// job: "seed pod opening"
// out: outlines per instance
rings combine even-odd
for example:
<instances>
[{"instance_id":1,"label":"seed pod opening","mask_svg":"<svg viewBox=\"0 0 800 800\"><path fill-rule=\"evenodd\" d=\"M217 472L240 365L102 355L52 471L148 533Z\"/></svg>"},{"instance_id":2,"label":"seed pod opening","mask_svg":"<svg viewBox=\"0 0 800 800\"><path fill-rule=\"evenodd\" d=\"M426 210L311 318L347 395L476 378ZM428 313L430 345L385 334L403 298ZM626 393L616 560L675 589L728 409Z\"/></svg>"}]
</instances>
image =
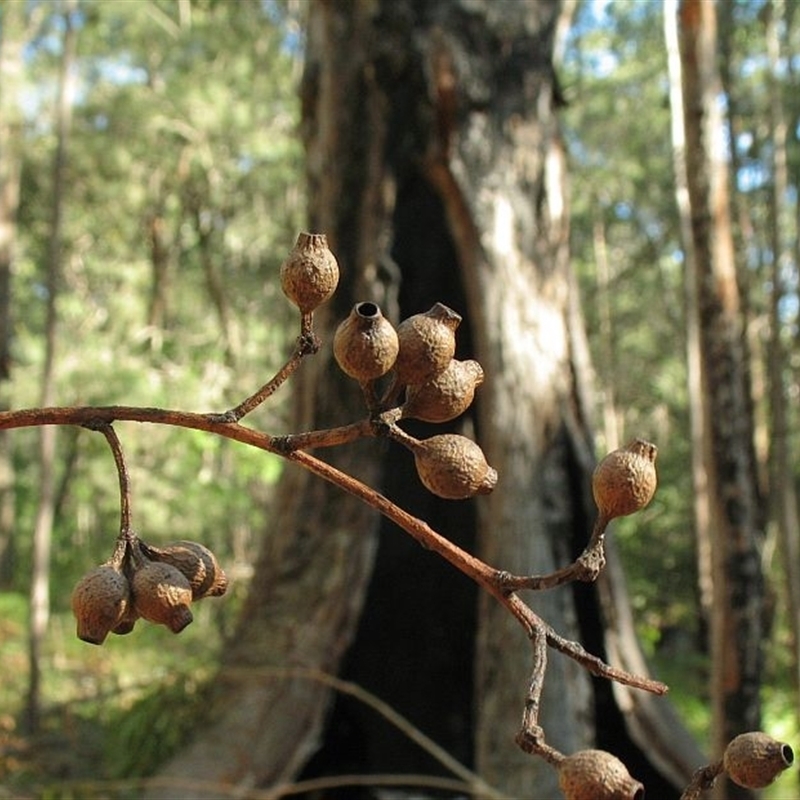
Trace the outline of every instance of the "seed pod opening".
<instances>
[{"instance_id":1,"label":"seed pod opening","mask_svg":"<svg viewBox=\"0 0 800 800\"><path fill-rule=\"evenodd\" d=\"M147 561L135 570L132 581L132 591L135 610L141 617L157 624L163 624L175 633L179 632L192 622L193 616L189 606L192 599L192 591L188 579L175 567L167 563L155 561Z\"/></svg>"},{"instance_id":2,"label":"seed pod opening","mask_svg":"<svg viewBox=\"0 0 800 800\"><path fill-rule=\"evenodd\" d=\"M446 368L439 374L422 384L414 384L407 387L406 398L403 408L403 417L412 418L435 423L445 422L456 418L470 407L473 401L476 388L483 382L484 374L480 364L475 360L461 361L452 358Z\"/></svg>"},{"instance_id":3,"label":"seed pod opening","mask_svg":"<svg viewBox=\"0 0 800 800\"><path fill-rule=\"evenodd\" d=\"M178 569L188 580L192 590L192 595L195 600L211 596L221 596L226 592L228 583L226 575L212 551L200 543L185 540L160 547L142 544L142 548L150 559L170 564Z\"/></svg>"},{"instance_id":4,"label":"seed pod opening","mask_svg":"<svg viewBox=\"0 0 800 800\"><path fill-rule=\"evenodd\" d=\"M610 453L603 458L595 469L592 480L593 495L600 514L609 520L617 517L631 514L643 508L652 500L657 486L657 476L655 466L657 451L656 445L641 439L635 439L624 447Z\"/></svg>"},{"instance_id":5,"label":"seed pod opening","mask_svg":"<svg viewBox=\"0 0 800 800\"><path fill-rule=\"evenodd\" d=\"M779 774L792 765L794 758L792 749L788 744L779 742L764 732L747 732L736 737L727 745L723 759L724 768L731 780L740 786L751 789L760 789L772 783Z\"/></svg>"},{"instance_id":6,"label":"seed pod opening","mask_svg":"<svg viewBox=\"0 0 800 800\"><path fill-rule=\"evenodd\" d=\"M130 601L130 589L127 579L119 570L109 564L105 564L95 568L82 577L74 589L71 598L72 609L77 623L77 635L81 640L98 645L102 644L108 634L120 621L128 608Z\"/></svg>"},{"instance_id":7,"label":"seed pod opening","mask_svg":"<svg viewBox=\"0 0 800 800\"><path fill-rule=\"evenodd\" d=\"M421 384L443 371L455 354L455 332L462 319L460 315L442 303L436 303L429 311L411 316L398 325L397 333L400 345L400 349L394 367L396 379L401 384Z\"/></svg>"},{"instance_id":8,"label":"seed pod opening","mask_svg":"<svg viewBox=\"0 0 800 800\"><path fill-rule=\"evenodd\" d=\"M392 368L398 355L399 346L397 333L392 325L383 315L379 306L371 302L362 302L355 305L350 314L338 327L334 335L333 350L335 358L341 369L351 377L361 382L373 380L382 376Z\"/></svg>"},{"instance_id":9,"label":"seed pod opening","mask_svg":"<svg viewBox=\"0 0 800 800\"><path fill-rule=\"evenodd\" d=\"M310 313L334 293L339 281L339 268L335 257L328 247L326 235L321 234L304 233L299 234L296 244L282 265L280 271L281 285L284 293L299 309L303 313Z\"/></svg>"},{"instance_id":10,"label":"seed pod opening","mask_svg":"<svg viewBox=\"0 0 800 800\"><path fill-rule=\"evenodd\" d=\"M440 497L447 499L465 499L478 494L487 494L493 490L497 480L497 472L489 466L481 449L474 441L457 434L442 434L423 440L414 450L415 464L419 477L428 490Z\"/></svg>"},{"instance_id":11,"label":"seed pod opening","mask_svg":"<svg viewBox=\"0 0 800 800\"><path fill-rule=\"evenodd\" d=\"M558 765L559 786L567 800L644 800L644 788L642 784L631 777L623 763L610 753L601 750L587 749L568 756Z\"/></svg>"},{"instance_id":12,"label":"seed pod opening","mask_svg":"<svg viewBox=\"0 0 800 800\"><path fill-rule=\"evenodd\" d=\"M111 633L118 635L126 635L132 632L139 617L139 615L134 608L132 603L129 603L128 607L118 623L111 629Z\"/></svg>"}]
</instances>

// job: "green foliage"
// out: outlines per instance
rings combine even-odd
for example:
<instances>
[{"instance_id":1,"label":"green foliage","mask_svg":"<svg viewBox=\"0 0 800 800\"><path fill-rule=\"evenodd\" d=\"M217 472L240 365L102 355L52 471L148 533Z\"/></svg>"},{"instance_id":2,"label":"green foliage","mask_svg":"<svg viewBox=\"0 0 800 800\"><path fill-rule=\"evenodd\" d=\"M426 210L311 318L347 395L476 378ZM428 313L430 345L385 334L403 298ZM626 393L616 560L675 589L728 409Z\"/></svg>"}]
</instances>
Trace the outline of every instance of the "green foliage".
<instances>
[{"instance_id":1,"label":"green foliage","mask_svg":"<svg viewBox=\"0 0 800 800\"><path fill-rule=\"evenodd\" d=\"M0 668L5 676L0 693L0 745L8 756L0 765L0 783L13 790L55 799L111 796L104 784L116 779L141 777L151 773L178 745L200 719L206 679L211 675L222 641L218 617L236 613L228 604L207 600L194 606L195 622L177 637L163 627L138 623L135 631L126 637L113 636L101 647L90 647L74 637L75 623L70 612L53 615L51 629L43 662L43 677L48 704L41 733L29 743L20 738L14 720L25 698L27 603L25 596L0 592ZM141 796L134 791L113 796Z\"/></svg>"},{"instance_id":2,"label":"green foliage","mask_svg":"<svg viewBox=\"0 0 800 800\"><path fill-rule=\"evenodd\" d=\"M153 773L158 766L171 757L202 723L208 684L200 682L196 673L179 673L170 676L168 680L136 701L131 707L118 710L114 718L109 720L108 730L109 738L105 755L108 765L109 778L139 777Z\"/></svg>"}]
</instances>

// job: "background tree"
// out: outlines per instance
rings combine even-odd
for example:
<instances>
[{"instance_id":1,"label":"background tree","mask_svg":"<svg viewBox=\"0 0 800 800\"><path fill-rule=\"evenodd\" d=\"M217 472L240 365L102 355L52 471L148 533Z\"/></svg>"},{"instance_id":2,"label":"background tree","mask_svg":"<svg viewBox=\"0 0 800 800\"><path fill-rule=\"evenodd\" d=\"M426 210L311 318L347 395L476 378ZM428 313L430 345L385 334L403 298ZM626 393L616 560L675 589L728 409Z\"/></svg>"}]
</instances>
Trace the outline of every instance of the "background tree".
<instances>
[{"instance_id":1,"label":"background tree","mask_svg":"<svg viewBox=\"0 0 800 800\"><path fill-rule=\"evenodd\" d=\"M685 0L680 9L680 22L687 174L696 265L697 303L701 351L701 382L706 438L702 444L711 500L712 563L714 594L711 619L713 731L715 753L720 753L734 735L760 727L760 697L762 659L764 586L760 558L763 535L763 516L754 451L752 412L744 336L730 225L727 169L717 145L722 128L717 99L720 87L717 58L716 19L714 5ZM750 796L732 784L720 789L720 796Z\"/></svg>"},{"instance_id":2,"label":"background tree","mask_svg":"<svg viewBox=\"0 0 800 800\"><path fill-rule=\"evenodd\" d=\"M46 296L45 346L39 403L43 408L55 403L56 363L56 348L58 321L57 305L66 249L64 243L65 185L75 83L74 67L76 54L75 1L67 0L60 15L64 30L58 74L54 127L55 133L55 147L52 164L49 244L47 252L45 290ZM27 710L27 723L30 730L38 730L40 713L41 651L50 613L50 570L53 522L56 502L56 428L45 427L40 430L39 449L38 501L33 533L33 549L30 588L29 686Z\"/></svg>"},{"instance_id":3,"label":"background tree","mask_svg":"<svg viewBox=\"0 0 800 800\"><path fill-rule=\"evenodd\" d=\"M0 385L5 393L11 370L11 340L12 334L11 305L11 274L17 240L17 220L20 186L20 172L23 124L19 93L23 69L22 51L26 36L26 23L23 4L18 2L5 4L0 19L0 128ZM0 440L0 586L7 587L11 580L13 553L13 518L14 514L13 467L4 433ZM3 399L1 407L7 407L7 400Z\"/></svg>"}]
</instances>

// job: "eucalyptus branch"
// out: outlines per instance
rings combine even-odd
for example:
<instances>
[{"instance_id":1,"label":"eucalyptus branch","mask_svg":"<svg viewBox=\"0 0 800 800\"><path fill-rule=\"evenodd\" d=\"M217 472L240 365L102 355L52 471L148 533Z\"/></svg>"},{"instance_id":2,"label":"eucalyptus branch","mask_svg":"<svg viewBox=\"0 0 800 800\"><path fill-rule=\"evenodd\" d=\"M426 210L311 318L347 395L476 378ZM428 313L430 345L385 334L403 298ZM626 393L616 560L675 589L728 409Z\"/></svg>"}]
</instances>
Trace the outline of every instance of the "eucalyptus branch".
<instances>
[{"instance_id":1,"label":"eucalyptus branch","mask_svg":"<svg viewBox=\"0 0 800 800\"><path fill-rule=\"evenodd\" d=\"M168 425L203 431L240 442L286 458L363 501L395 523L425 548L435 552L464 574L487 590L517 618L530 636L544 625L548 645L571 657L594 674L659 694L667 690L663 684L615 669L598 658L587 653L579 644L560 637L548 626L515 594L508 590L509 574L493 568L461 548L434 530L425 522L402 509L380 493L340 470L302 450L286 452L281 442L282 437L275 437L237 423L223 421L221 415L197 413L166 409L128 406L86 406L39 408L0 412L0 430L47 425L76 425L102 431L107 430L113 422L122 421ZM397 428L391 438L403 439L406 435Z\"/></svg>"}]
</instances>

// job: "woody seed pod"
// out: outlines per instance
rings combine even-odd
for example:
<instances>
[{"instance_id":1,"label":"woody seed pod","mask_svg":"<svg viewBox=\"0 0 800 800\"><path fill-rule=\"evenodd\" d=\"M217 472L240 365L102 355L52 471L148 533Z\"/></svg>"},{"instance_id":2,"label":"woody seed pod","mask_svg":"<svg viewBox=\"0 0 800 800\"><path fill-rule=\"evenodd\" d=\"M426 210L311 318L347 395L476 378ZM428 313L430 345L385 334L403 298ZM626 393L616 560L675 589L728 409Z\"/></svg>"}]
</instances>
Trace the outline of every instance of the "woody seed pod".
<instances>
[{"instance_id":1,"label":"woody seed pod","mask_svg":"<svg viewBox=\"0 0 800 800\"><path fill-rule=\"evenodd\" d=\"M193 621L193 616L189 606L192 599L192 591L188 580L183 573L171 564L155 561L146 561L135 570L132 581L132 590L135 610L141 617L157 624L163 624L177 634Z\"/></svg>"},{"instance_id":2,"label":"woody seed pod","mask_svg":"<svg viewBox=\"0 0 800 800\"><path fill-rule=\"evenodd\" d=\"M737 736L727 745L723 758L724 768L731 780L742 787L753 789L763 788L772 783L776 777L793 764L793 751L789 745L778 741L763 732L749 732Z\"/></svg>"},{"instance_id":3,"label":"woody seed pod","mask_svg":"<svg viewBox=\"0 0 800 800\"><path fill-rule=\"evenodd\" d=\"M127 579L115 565L109 562L95 568L82 577L74 589L71 598L72 609L77 621L77 635L82 641L98 645L102 644L110 631L117 626L128 608L130 601L130 589Z\"/></svg>"},{"instance_id":4,"label":"woody seed pod","mask_svg":"<svg viewBox=\"0 0 800 800\"><path fill-rule=\"evenodd\" d=\"M444 371L422 384L408 386L403 411L403 418L413 418L434 423L445 422L456 418L470 406L474 398L475 389L483 382L484 374L480 364L475 360L463 361L451 359Z\"/></svg>"},{"instance_id":5,"label":"woody seed pod","mask_svg":"<svg viewBox=\"0 0 800 800\"><path fill-rule=\"evenodd\" d=\"M397 333L376 304L371 302L362 302L355 305L350 314L338 327L334 335L333 348L335 358L341 369L351 377L361 382L372 380L384 375L394 365L399 348Z\"/></svg>"},{"instance_id":6,"label":"woody seed pod","mask_svg":"<svg viewBox=\"0 0 800 800\"><path fill-rule=\"evenodd\" d=\"M442 303L436 303L429 311L411 316L398 325L397 333L400 345L400 349L394 367L396 379L400 384L421 384L440 373L447 367L455 352L455 332L462 319L460 315Z\"/></svg>"},{"instance_id":7,"label":"woody seed pod","mask_svg":"<svg viewBox=\"0 0 800 800\"><path fill-rule=\"evenodd\" d=\"M559 787L567 800L642 800L644 796L644 788L642 784L631 777L623 763L610 753L601 750L587 749L575 753L565 758L558 766Z\"/></svg>"},{"instance_id":8,"label":"woody seed pod","mask_svg":"<svg viewBox=\"0 0 800 800\"><path fill-rule=\"evenodd\" d=\"M311 312L332 295L337 287L339 278L339 268L335 257L328 247L326 236L322 234L300 233L295 246L281 266L280 273L281 285L284 293L299 309L303 313Z\"/></svg>"},{"instance_id":9,"label":"woody seed pod","mask_svg":"<svg viewBox=\"0 0 800 800\"><path fill-rule=\"evenodd\" d=\"M414 449L415 464L419 477L428 490L440 497L447 499L465 499L478 494L488 494L494 489L497 479L497 472L489 466L481 449L476 443L463 436L455 434L441 434L421 441Z\"/></svg>"},{"instance_id":10,"label":"woody seed pod","mask_svg":"<svg viewBox=\"0 0 800 800\"><path fill-rule=\"evenodd\" d=\"M645 507L651 500L656 490L657 480L655 465L657 450L655 445L641 439L635 439L625 446L606 455L595 469L592 480L594 498L600 514L608 520L633 513Z\"/></svg>"},{"instance_id":11,"label":"woody seed pod","mask_svg":"<svg viewBox=\"0 0 800 800\"><path fill-rule=\"evenodd\" d=\"M228 583L226 575L212 551L199 543L191 541L181 541L161 547L141 544L149 559L170 564L178 569L188 580L192 590L192 596L194 600L210 596L221 596L226 592Z\"/></svg>"}]
</instances>

